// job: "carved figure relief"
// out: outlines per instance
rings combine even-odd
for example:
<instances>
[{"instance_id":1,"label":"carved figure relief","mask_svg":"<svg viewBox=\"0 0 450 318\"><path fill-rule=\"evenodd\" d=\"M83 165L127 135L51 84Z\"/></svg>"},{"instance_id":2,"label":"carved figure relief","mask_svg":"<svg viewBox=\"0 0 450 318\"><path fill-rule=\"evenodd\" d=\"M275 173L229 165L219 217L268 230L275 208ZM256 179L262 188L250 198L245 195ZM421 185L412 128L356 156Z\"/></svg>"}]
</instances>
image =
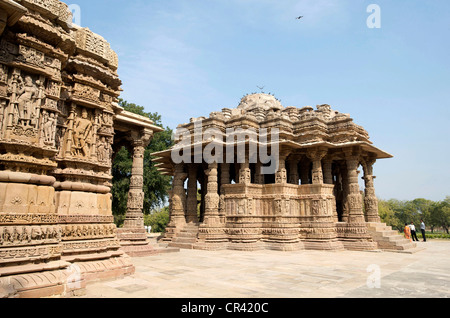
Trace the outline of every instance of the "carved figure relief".
<instances>
[{"instance_id":1,"label":"carved figure relief","mask_svg":"<svg viewBox=\"0 0 450 318\"><path fill-rule=\"evenodd\" d=\"M99 162L106 163L111 163L112 149L110 142L105 138L107 137L101 136L97 143L97 158Z\"/></svg>"},{"instance_id":2,"label":"carved figure relief","mask_svg":"<svg viewBox=\"0 0 450 318\"><path fill-rule=\"evenodd\" d=\"M15 101L17 115L15 118L14 122L25 127L31 126L35 126L36 120L39 117L36 113L37 104L39 100L39 91L37 86L33 82L32 78L26 75L23 81L21 77L18 77L17 88L17 98Z\"/></svg>"},{"instance_id":3,"label":"carved figure relief","mask_svg":"<svg viewBox=\"0 0 450 318\"><path fill-rule=\"evenodd\" d=\"M285 169L280 169L276 174L276 183L279 184L286 183L287 179L287 170Z\"/></svg>"},{"instance_id":4,"label":"carved figure relief","mask_svg":"<svg viewBox=\"0 0 450 318\"><path fill-rule=\"evenodd\" d=\"M44 143L45 145L54 147L55 145L56 132L57 124L57 120L55 116L55 113L48 113L45 109L42 113L43 121L42 127L43 131L43 135Z\"/></svg>"},{"instance_id":5,"label":"carved figure relief","mask_svg":"<svg viewBox=\"0 0 450 318\"><path fill-rule=\"evenodd\" d=\"M72 155L82 157L90 157L90 152L93 136L93 127L92 123L88 118L88 112L84 107L81 112L81 117L76 118L74 125L73 134Z\"/></svg>"}]
</instances>

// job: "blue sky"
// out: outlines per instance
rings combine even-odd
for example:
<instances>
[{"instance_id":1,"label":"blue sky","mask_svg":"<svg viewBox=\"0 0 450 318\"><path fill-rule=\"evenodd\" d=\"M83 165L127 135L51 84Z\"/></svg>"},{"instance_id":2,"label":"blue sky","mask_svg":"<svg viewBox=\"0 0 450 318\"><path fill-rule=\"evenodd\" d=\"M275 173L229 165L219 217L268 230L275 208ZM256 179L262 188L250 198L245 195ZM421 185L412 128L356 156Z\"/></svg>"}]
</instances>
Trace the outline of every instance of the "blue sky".
<instances>
[{"instance_id":1,"label":"blue sky","mask_svg":"<svg viewBox=\"0 0 450 318\"><path fill-rule=\"evenodd\" d=\"M119 56L119 75L123 82L122 99L144 106L148 111L161 113L164 125L174 129L178 124L188 122L191 117L206 116L225 107L232 108L237 107L242 96L257 91L257 85L266 87L264 91L273 93L286 106L303 107L329 103L335 110L350 114L356 122L367 130L376 146L394 155L394 159L378 161L375 167L377 195L381 198L407 200L422 197L433 200L443 200L450 192L449 140L450 136L450 1L445 0L208 0L77 0L67 4L78 4L81 9L81 25L103 36ZM365 10L372 2L381 8L381 29L370 29L365 22L370 14ZM305 17L299 21L294 18L300 15Z\"/></svg>"}]
</instances>

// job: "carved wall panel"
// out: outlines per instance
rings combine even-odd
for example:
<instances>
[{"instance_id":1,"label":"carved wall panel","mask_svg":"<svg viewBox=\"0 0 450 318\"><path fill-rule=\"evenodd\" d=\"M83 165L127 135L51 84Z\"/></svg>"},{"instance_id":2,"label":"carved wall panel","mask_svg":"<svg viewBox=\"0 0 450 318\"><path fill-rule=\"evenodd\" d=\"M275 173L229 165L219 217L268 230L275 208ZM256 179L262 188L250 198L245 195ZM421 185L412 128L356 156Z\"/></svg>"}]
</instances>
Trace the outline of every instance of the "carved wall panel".
<instances>
[{"instance_id":1,"label":"carved wall panel","mask_svg":"<svg viewBox=\"0 0 450 318\"><path fill-rule=\"evenodd\" d=\"M66 4L56 0L21 0L20 4L27 9L13 27L7 26L0 36L0 149L0 264L0 277L9 272L8 266L28 265L29 275L44 271L61 278L61 273L56 269L50 269L44 262L60 260L73 261L97 261L99 268L106 268L110 258L122 258L112 214L111 185L112 146L115 135L116 115L123 110L117 106L121 82L117 74L117 54L111 50L109 43L86 28L71 28L71 14ZM141 193L132 192L129 204L141 208ZM115 275L121 275L120 268L115 268ZM3 10L4 0L0 0L0 10Z\"/></svg>"}]
</instances>

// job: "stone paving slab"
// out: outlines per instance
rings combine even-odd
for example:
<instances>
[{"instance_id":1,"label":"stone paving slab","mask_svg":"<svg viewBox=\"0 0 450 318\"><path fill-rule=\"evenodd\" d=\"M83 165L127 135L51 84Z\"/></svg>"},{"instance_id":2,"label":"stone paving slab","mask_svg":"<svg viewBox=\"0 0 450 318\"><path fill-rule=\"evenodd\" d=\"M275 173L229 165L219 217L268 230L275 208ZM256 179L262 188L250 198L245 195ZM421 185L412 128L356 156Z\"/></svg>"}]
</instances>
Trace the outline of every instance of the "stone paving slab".
<instances>
[{"instance_id":1,"label":"stone paving slab","mask_svg":"<svg viewBox=\"0 0 450 318\"><path fill-rule=\"evenodd\" d=\"M306 251L282 252L265 250L252 252L184 250L180 252L132 259L137 271L134 275L113 281L90 283L86 289L86 294L81 298L187 298L191 299L206 298L357 298L450 298L450 241L430 241L425 243L419 241L419 245L426 248L414 254L385 252L321 251Z\"/></svg>"}]
</instances>

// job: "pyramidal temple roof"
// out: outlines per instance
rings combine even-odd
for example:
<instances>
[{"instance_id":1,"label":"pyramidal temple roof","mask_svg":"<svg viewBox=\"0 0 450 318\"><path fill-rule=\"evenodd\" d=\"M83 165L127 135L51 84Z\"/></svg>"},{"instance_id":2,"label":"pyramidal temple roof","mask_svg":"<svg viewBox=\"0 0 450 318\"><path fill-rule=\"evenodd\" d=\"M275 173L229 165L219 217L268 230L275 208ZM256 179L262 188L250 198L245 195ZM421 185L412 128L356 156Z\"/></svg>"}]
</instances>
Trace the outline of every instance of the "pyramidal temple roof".
<instances>
[{"instance_id":1,"label":"pyramidal temple roof","mask_svg":"<svg viewBox=\"0 0 450 318\"><path fill-rule=\"evenodd\" d=\"M221 133L213 139L215 143L225 142L228 129L254 129L259 134L263 128L268 130L279 129L279 143L281 147L293 149L297 152L316 147L321 147L337 152L345 148L355 147L361 149L375 158L392 158L392 155L380 149L376 148L370 140L369 134L363 127L356 124L349 114L345 114L334 110L329 104L318 105L314 108L310 106L300 108L292 106L284 107L278 99L269 94L259 93L244 96L236 108L224 108L220 111L213 112L207 117L191 118L189 123L179 125L178 129L188 130L192 137L190 145L194 146L199 143L205 146L210 141L198 136L199 132L198 127L204 132L212 127ZM179 145L180 139L175 139L175 145L172 149L152 154L156 157L154 161L160 163L159 168L171 170L170 156L172 150L177 151L184 143Z\"/></svg>"}]
</instances>

